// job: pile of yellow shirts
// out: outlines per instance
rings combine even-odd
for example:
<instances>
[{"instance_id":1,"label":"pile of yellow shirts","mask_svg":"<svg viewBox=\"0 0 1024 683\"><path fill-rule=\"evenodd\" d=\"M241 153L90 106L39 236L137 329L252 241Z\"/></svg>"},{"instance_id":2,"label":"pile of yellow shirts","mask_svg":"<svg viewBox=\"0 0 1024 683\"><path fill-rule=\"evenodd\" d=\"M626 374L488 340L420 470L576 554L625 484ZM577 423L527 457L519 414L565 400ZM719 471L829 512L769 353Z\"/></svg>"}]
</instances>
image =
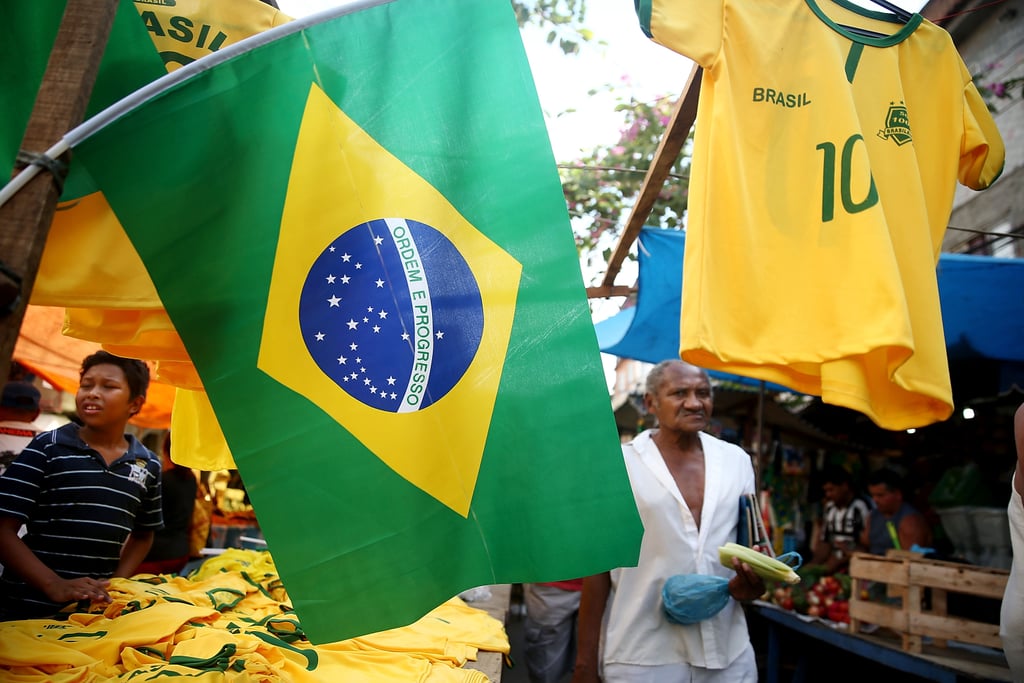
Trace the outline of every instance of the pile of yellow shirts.
<instances>
[{"instance_id":1,"label":"pile of yellow shirts","mask_svg":"<svg viewBox=\"0 0 1024 683\"><path fill-rule=\"evenodd\" d=\"M483 683L489 679L479 671L461 668L482 649L509 654L509 642L501 622L455 597L408 626L323 645L312 645L304 634L267 552L233 550L210 560L189 578L147 575L110 581L111 603L94 603L88 611L71 613L65 621L42 619L0 622L0 680L21 683L90 683L102 681L147 681L174 675L203 681L288 682L361 680L436 683Z\"/></svg>"}]
</instances>

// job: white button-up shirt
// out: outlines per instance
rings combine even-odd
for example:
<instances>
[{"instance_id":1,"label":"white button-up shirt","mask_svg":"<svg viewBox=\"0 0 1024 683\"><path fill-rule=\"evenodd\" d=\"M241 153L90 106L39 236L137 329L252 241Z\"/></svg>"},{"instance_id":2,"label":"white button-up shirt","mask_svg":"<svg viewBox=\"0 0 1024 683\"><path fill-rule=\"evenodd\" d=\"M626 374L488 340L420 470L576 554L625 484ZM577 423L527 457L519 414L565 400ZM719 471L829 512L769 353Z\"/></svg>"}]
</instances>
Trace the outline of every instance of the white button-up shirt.
<instances>
[{"instance_id":1,"label":"white button-up shirt","mask_svg":"<svg viewBox=\"0 0 1024 683\"><path fill-rule=\"evenodd\" d=\"M735 572L719 564L718 548L728 542L736 542L741 494L754 492L754 474L750 458L741 448L700 432L705 461L705 488L700 530L648 430L623 447L625 463L644 528L638 567L616 569L611 572L612 590L607 604L603 659L605 664L659 665L685 663L709 669L724 669L744 651L750 641L741 605L732 599L716 616L694 625L680 625L668 621L662 606L661 592L666 578L678 574L705 574L731 578Z\"/></svg>"}]
</instances>

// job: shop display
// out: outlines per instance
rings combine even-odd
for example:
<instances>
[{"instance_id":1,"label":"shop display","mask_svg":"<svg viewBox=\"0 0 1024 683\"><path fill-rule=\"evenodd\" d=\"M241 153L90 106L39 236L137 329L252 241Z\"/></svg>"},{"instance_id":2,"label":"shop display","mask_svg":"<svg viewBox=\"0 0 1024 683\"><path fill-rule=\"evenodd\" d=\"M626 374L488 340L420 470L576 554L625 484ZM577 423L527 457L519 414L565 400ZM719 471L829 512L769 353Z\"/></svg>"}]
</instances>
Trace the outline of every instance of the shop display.
<instances>
[{"instance_id":1,"label":"shop display","mask_svg":"<svg viewBox=\"0 0 1024 683\"><path fill-rule=\"evenodd\" d=\"M802 572L799 583L792 585L777 584L770 588L769 593L771 602L781 608L811 617L816 617L837 623L850 624L849 604L852 579L847 574L824 575L816 569L810 568L806 572Z\"/></svg>"},{"instance_id":2,"label":"shop display","mask_svg":"<svg viewBox=\"0 0 1024 683\"><path fill-rule=\"evenodd\" d=\"M955 595L966 595L995 600L1002 600L1009 574L1004 570L926 559L917 553L890 550L885 557L863 553L855 553L849 562L854 594L850 604L851 626L855 632L862 623L870 623L891 629L900 635L903 651L922 653L922 638L931 638L934 643L944 645L946 641L956 641L998 649L1002 647L998 624L951 615L948 610L949 598ZM871 601L864 593L870 582L877 586L884 586L884 601ZM929 600L923 600L927 592Z\"/></svg>"},{"instance_id":3,"label":"shop display","mask_svg":"<svg viewBox=\"0 0 1024 683\"><path fill-rule=\"evenodd\" d=\"M373 680L381 682L410 680L483 683L488 679L479 671L461 668L481 650L509 653L509 643L502 622L454 597L411 625L332 643L314 645L308 640L288 598L269 553L233 549L207 561L188 577L140 574L130 579L114 578L110 585L111 603L94 603L62 620L43 619L0 622L0 679L16 676L18 681L58 681L147 680L165 676L224 680L313 681Z\"/></svg>"},{"instance_id":4,"label":"shop display","mask_svg":"<svg viewBox=\"0 0 1024 683\"><path fill-rule=\"evenodd\" d=\"M953 403L934 268L958 181L974 190L986 189L1002 172L1005 152L1000 134L948 33L915 13L904 23L852 4L791 0L776 3L643 1L636 4L642 27L653 40L692 59L704 69L695 126L689 196L679 352L684 359L703 367L776 383L861 412L886 429L919 427L949 418ZM882 38L870 38L843 29L852 24Z\"/></svg>"}]
</instances>

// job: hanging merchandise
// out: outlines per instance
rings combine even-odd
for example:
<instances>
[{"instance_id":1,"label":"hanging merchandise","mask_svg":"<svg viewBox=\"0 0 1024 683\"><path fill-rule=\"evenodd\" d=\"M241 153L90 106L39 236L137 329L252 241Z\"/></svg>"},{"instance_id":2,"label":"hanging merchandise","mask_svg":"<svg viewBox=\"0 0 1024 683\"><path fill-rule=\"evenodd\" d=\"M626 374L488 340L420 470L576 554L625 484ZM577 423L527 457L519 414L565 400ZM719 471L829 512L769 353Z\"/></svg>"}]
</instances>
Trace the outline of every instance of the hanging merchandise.
<instances>
[{"instance_id":1,"label":"hanging merchandise","mask_svg":"<svg viewBox=\"0 0 1024 683\"><path fill-rule=\"evenodd\" d=\"M917 427L948 418L953 406L935 271L957 181L974 189L986 189L1002 171L1005 150L1000 135L948 33L919 15L905 16L867 10L849 3L808 0L703 0L696 2L637 0L638 13L645 32L657 42L691 58L704 68L696 120L682 298L680 356L703 367L771 381L863 413L888 430Z\"/></svg>"}]
</instances>

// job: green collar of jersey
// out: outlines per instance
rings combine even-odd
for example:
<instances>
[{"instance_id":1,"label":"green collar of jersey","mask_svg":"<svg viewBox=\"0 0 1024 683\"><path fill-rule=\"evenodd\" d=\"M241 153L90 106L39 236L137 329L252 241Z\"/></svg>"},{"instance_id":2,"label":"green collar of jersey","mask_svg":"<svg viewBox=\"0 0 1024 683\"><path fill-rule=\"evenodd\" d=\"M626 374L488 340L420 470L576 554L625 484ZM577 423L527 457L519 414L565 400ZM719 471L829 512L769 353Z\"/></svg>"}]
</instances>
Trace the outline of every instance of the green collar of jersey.
<instances>
[{"instance_id":1,"label":"green collar of jersey","mask_svg":"<svg viewBox=\"0 0 1024 683\"><path fill-rule=\"evenodd\" d=\"M898 24L902 27L893 34L877 37L865 36L851 32L831 19L819 6L816 0L805 0L809 8L817 15L819 19L833 30L854 42L877 47L886 47L898 44L911 35L924 19L917 12L904 24L894 15L888 13L872 11L844 0L832 0L838 5L850 11L866 18Z\"/></svg>"}]
</instances>

